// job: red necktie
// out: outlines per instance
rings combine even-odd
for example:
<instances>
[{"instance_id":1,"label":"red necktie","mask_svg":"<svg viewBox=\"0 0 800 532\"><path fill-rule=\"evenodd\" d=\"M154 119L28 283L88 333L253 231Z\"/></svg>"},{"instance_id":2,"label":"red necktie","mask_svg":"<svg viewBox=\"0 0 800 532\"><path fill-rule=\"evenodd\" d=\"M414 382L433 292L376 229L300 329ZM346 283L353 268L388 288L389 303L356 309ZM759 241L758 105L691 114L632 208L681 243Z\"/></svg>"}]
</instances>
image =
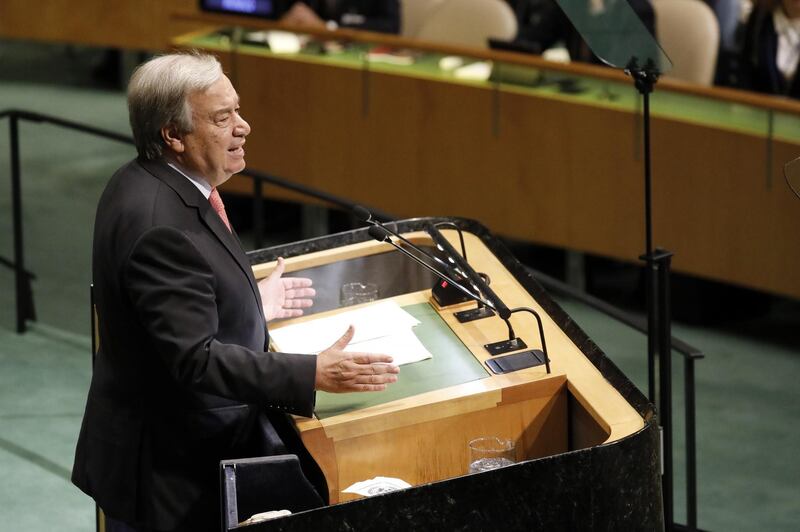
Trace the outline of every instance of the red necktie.
<instances>
[{"instance_id":1,"label":"red necktie","mask_svg":"<svg viewBox=\"0 0 800 532\"><path fill-rule=\"evenodd\" d=\"M224 205L219 193L216 188L213 188L209 197L209 201L211 205L217 213L227 228L232 232L231 226L227 217Z\"/></svg>"}]
</instances>

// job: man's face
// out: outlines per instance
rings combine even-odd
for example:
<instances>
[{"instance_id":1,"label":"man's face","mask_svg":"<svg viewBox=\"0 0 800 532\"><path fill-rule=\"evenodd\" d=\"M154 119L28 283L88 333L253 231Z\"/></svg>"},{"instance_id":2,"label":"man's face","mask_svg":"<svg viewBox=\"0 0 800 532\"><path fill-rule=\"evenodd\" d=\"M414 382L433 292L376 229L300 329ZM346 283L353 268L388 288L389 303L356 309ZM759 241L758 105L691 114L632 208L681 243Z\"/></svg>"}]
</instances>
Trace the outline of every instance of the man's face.
<instances>
[{"instance_id":1,"label":"man's face","mask_svg":"<svg viewBox=\"0 0 800 532\"><path fill-rule=\"evenodd\" d=\"M250 126L239 114L239 98L229 79L224 75L207 90L191 93L187 99L192 111L193 132L187 134L179 135L177 144L169 144L175 153L176 160L189 172L204 178L211 186L216 187L228 180L233 174L241 171L245 168L244 149L245 137L250 133Z\"/></svg>"}]
</instances>

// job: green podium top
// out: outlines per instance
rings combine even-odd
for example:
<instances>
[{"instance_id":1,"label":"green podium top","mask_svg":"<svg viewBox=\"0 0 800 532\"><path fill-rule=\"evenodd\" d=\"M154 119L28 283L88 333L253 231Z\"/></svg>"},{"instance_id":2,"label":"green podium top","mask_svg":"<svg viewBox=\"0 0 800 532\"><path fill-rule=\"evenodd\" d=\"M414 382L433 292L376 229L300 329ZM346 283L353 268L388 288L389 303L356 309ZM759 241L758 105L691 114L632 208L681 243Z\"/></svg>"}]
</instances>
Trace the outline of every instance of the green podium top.
<instances>
[{"instance_id":1,"label":"green podium top","mask_svg":"<svg viewBox=\"0 0 800 532\"><path fill-rule=\"evenodd\" d=\"M419 394L488 377L488 372L451 330L429 303L422 303L402 307L422 323L412 329L434 358L402 366L397 382L388 386L383 392L333 394L324 392L317 392L315 413L320 420L348 412L386 403Z\"/></svg>"}]
</instances>

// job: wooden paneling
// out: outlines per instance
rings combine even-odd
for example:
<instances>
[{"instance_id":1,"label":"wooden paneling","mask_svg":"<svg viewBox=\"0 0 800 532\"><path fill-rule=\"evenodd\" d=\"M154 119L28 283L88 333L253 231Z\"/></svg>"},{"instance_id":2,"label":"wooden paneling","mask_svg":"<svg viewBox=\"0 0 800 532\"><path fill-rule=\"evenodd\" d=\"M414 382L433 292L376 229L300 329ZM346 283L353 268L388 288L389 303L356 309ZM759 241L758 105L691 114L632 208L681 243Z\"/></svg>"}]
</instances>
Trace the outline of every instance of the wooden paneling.
<instances>
[{"instance_id":1,"label":"wooden paneling","mask_svg":"<svg viewBox=\"0 0 800 532\"><path fill-rule=\"evenodd\" d=\"M480 220L498 234L635 262L644 251L644 192L640 116L628 111L515 92L327 65L245 54L239 57L237 71L245 115L254 128L248 143L248 165L405 217L432 215L463 216ZM800 226L800 205L782 181L782 164L800 154L800 145L774 140L769 151L766 137L657 116L652 121L654 245L673 250L675 270L800 298L800 247L791 228ZM771 156L772 178L766 178L768 152Z\"/></svg>"},{"instance_id":2,"label":"wooden paneling","mask_svg":"<svg viewBox=\"0 0 800 532\"><path fill-rule=\"evenodd\" d=\"M197 21L189 23L172 19L172 14L177 11L192 13L198 13L197 0L145 0L109 2L101 0L49 0L41 2L31 2L27 0L3 0L0 4L0 36L11 38L146 50L160 50L169 49L171 38L203 25Z\"/></svg>"},{"instance_id":3,"label":"wooden paneling","mask_svg":"<svg viewBox=\"0 0 800 532\"><path fill-rule=\"evenodd\" d=\"M642 161L637 151L641 133L636 113L561 99L403 75L385 74L309 61L241 54L235 63L220 54L242 97L244 115L254 128L247 145L248 166L377 207L399 216L456 215L479 219L498 234L635 262L644 249ZM675 270L800 298L800 251L793 228L800 226L800 205L782 181L782 165L800 154L800 145L776 140L769 146L766 137L700 125L691 121L655 117L652 126L654 244L675 252ZM250 19L199 13L195 0L119 2L111 6L97 0L43 2L33 8L21 0L0 2L0 36L154 50L167 48L171 37L213 23L247 23L256 27L270 24ZM619 72L587 65L553 65L533 56L420 44L397 37L343 31L342 36L506 61L616 81L626 80ZM798 102L726 89L700 87L672 80L660 80L655 90L692 95L799 115ZM227 189L249 194L253 187L247 178L233 177ZM268 188L267 194L295 200L301 196Z\"/></svg>"}]
</instances>

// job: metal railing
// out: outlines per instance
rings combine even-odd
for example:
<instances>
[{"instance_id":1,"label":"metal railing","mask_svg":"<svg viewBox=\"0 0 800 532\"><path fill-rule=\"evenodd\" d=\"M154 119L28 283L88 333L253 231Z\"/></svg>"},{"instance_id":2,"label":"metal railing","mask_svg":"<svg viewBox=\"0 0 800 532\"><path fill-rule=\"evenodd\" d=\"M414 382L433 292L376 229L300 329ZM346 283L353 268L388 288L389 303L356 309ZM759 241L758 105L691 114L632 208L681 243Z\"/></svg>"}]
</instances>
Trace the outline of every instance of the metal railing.
<instances>
[{"instance_id":1,"label":"metal railing","mask_svg":"<svg viewBox=\"0 0 800 532\"><path fill-rule=\"evenodd\" d=\"M11 174L14 257L13 262L0 257L0 264L13 268L15 272L17 333L25 333L27 319L35 319L31 281L36 276L24 268L24 253L22 219L21 174L19 147L19 121L23 120L37 123L46 123L126 144L133 145L133 137L72 121L29 111L8 110L0 112L0 120L8 117L11 154ZM687 474L687 526L675 524L674 529L697 530L696 452L695 413L695 389L694 362L704 357L701 351L672 336L672 347L684 356ZM269 184L299 193L350 211L357 205L348 199L249 168L240 173L253 179L253 192L254 244L256 248L263 247L263 184ZM549 290L576 299L646 335L647 327L645 320L631 315L599 299L578 290L541 272L529 268L539 283ZM393 216L374 208L369 208L373 216L384 221L394 220ZM671 448L673 442L664 442Z\"/></svg>"},{"instance_id":2,"label":"metal railing","mask_svg":"<svg viewBox=\"0 0 800 532\"><path fill-rule=\"evenodd\" d=\"M135 144L131 136L40 113L13 109L0 112L0 120L8 118L9 124L11 180L12 202L13 260L0 258L0 264L14 270L15 274L16 328L18 333L25 333L27 320L35 321L36 317L31 282L35 278L35 274L25 269L24 236L22 221L22 196L19 130L20 121L50 124L102 138L130 145ZM351 210L357 205L348 199L252 169L246 168L241 174L253 179L253 198L254 244L256 248L262 247L264 239L263 212L264 184L273 185L305 195L346 210ZM377 209L371 208L372 215L383 220L389 220L393 217Z\"/></svg>"},{"instance_id":3,"label":"metal railing","mask_svg":"<svg viewBox=\"0 0 800 532\"><path fill-rule=\"evenodd\" d=\"M9 122L11 180L12 212L12 224L14 256L12 261L4 260L1 263L14 269L15 275L16 327L17 333L24 333L26 329L26 320L36 320L31 281L36 277L25 268L22 217L22 203L21 172L19 138L19 124L20 120L39 123L48 123L61 127L86 133L115 141L133 144L132 138L118 133L55 117L33 112L18 110L7 110L0 112L0 119L8 118Z\"/></svg>"}]
</instances>

